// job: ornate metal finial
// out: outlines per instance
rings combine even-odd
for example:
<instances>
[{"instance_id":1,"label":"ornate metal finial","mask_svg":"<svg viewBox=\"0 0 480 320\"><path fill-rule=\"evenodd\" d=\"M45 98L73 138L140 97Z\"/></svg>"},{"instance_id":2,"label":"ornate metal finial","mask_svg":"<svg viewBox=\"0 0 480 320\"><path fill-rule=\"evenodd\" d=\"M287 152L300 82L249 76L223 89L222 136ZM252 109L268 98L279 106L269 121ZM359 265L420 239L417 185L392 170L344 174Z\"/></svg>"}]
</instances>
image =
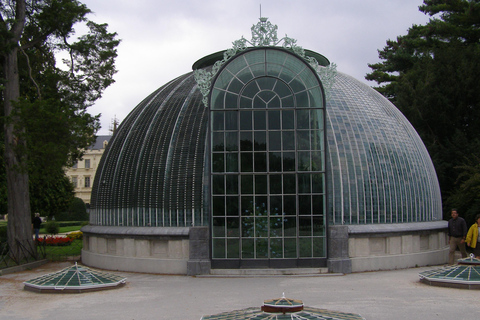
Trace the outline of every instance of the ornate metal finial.
<instances>
[{"instance_id":1,"label":"ornate metal finial","mask_svg":"<svg viewBox=\"0 0 480 320\"><path fill-rule=\"evenodd\" d=\"M320 66L315 58L306 56L303 48L297 45L297 39L289 38L287 35L279 40L277 34L278 26L273 24L265 17L261 17L261 4L260 7L260 15L259 22L251 27L252 37L250 41L246 39L242 36L239 40L232 42L233 47L225 51L223 59L215 62L210 72L204 69L194 70L194 77L203 96L203 103L208 108L208 96L210 89L212 79L221 67L232 57L238 52L246 50L249 44L252 47L269 47L277 46L283 41L283 47L289 49L307 61L317 73L322 81L326 94L326 99L329 100L329 92L335 81L336 71L336 65L332 63L327 67Z\"/></svg>"}]
</instances>

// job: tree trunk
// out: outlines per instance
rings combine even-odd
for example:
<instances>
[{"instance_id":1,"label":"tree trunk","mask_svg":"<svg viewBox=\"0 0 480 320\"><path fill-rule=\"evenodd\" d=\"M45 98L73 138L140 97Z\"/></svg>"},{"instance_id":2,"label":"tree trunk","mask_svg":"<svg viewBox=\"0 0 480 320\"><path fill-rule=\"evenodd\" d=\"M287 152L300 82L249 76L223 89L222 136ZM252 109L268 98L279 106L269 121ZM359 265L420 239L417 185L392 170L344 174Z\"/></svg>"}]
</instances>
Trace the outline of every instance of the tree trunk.
<instances>
[{"instance_id":1,"label":"tree trunk","mask_svg":"<svg viewBox=\"0 0 480 320\"><path fill-rule=\"evenodd\" d=\"M6 81L4 92L4 108L6 119L5 128L5 155L4 155L7 179L8 199L8 223L7 228L9 249L11 258L18 262L33 257L37 257L32 235L28 173L27 169L26 142L23 136L24 129L20 125L18 117L13 111L15 107L13 103L18 102L20 94L19 89L18 60L17 60L18 48L14 48L8 54L4 55L4 69Z\"/></svg>"}]
</instances>

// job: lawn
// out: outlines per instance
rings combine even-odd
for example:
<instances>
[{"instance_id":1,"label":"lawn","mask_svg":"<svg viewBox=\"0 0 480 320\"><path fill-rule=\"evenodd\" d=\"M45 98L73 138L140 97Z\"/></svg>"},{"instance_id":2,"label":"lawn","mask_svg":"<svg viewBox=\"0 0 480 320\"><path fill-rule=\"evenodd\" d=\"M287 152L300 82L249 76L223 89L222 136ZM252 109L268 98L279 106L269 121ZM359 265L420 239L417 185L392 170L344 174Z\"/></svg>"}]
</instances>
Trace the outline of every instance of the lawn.
<instances>
[{"instance_id":1,"label":"lawn","mask_svg":"<svg viewBox=\"0 0 480 320\"><path fill-rule=\"evenodd\" d=\"M59 233L66 233L74 231L76 231L80 230L82 226L78 225L79 226L72 226L60 227L59 229ZM40 231L41 234L47 234L45 228L41 228Z\"/></svg>"}]
</instances>

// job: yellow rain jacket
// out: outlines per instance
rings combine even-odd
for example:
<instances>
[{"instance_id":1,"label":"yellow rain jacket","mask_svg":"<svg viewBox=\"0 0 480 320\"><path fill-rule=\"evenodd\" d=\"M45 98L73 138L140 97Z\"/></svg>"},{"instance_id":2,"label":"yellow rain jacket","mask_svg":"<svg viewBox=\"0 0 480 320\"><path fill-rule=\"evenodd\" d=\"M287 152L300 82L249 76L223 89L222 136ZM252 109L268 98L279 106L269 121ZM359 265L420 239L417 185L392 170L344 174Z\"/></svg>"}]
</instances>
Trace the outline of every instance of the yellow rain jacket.
<instances>
[{"instance_id":1,"label":"yellow rain jacket","mask_svg":"<svg viewBox=\"0 0 480 320\"><path fill-rule=\"evenodd\" d=\"M477 223L474 223L470 228L467 234L466 241L467 244L470 244L470 247L475 248L477 244L478 234L478 227Z\"/></svg>"}]
</instances>

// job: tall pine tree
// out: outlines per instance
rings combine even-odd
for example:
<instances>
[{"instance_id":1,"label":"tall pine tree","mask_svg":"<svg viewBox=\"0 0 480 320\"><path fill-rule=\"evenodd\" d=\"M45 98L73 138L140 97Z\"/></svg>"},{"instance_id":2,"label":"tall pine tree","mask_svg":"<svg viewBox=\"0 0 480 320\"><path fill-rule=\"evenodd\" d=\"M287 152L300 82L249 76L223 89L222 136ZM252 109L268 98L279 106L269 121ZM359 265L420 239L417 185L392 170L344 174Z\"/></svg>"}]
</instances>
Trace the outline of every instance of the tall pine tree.
<instances>
[{"instance_id":1,"label":"tall pine tree","mask_svg":"<svg viewBox=\"0 0 480 320\"><path fill-rule=\"evenodd\" d=\"M376 81L380 86L376 89L393 102L404 114L420 134L432 158L437 171L444 201L444 212L448 212L450 206L454 206L465 212L466 203L457 203L452 196L456 191L456 181L461 172L461 165L479 153L480 126L478 124L480 114L480 0L426 0L418 9L431 17L427 25L413 25L406 35L398 36L396 40L389 40L383 50L379 50L380 63L370 64L372 72L366 75L366 79Z\"/></svg>"}]
</instances>

